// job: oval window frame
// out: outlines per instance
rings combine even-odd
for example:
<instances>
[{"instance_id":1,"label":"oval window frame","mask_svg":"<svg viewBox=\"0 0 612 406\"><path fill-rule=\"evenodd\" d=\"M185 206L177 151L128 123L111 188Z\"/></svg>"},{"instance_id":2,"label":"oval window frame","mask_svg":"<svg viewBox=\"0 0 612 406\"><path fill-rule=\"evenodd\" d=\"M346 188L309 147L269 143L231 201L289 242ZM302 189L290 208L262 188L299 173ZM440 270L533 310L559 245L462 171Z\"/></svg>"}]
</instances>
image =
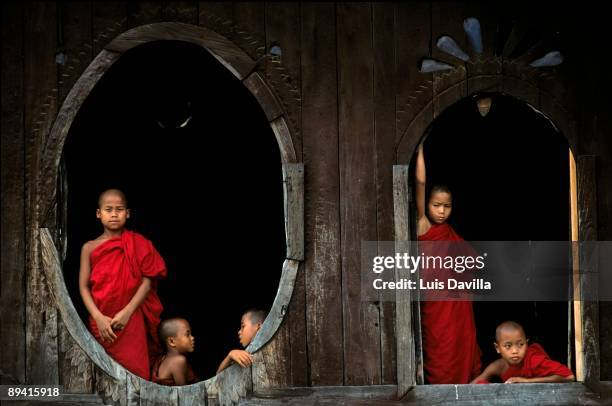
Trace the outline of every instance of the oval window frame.
<instances>
[{"instance_id":1,"label":"oval window frame","mask_svg":"<svg viewBox=\"0 0 612 406\"><path fill-rule=\"evenodd\" d=\"M162 22L135 27L119 35L103 48L86 69L69 92L58 113L43 149L42 163L38 178L40 188L39 201L40 213L49 213L57 196L57 180L65 141L76 115L98 81L126 51L148 42L168 40L189 42L201 46L243 83L255 97L265 114L277 140L282 161L285 224L287 251L277 292L271 309L262 326L246 350L254 354L261 350L272 338L282 323L291 298L298 268L304 259L304 191L303 184L304 168L296 153L294 132L289 125L289 117L265 79L256 71L257 63L233 42L209 29L184 23ZM42 267L64 324L72 338L91 360L111 380L102 386L106 396L121 404L134 397L176 399L176 404L181 404L186 400L206 402L206 397L217 396L222 404L235 402L247 392L251 385L250 368L242 369L235 365L207 380L191 385L175 387L165 387L142 379L132 374L110 357L82 323L65 285L59 251L48 228L40 228L38 236L42 255Z\"/></svg>"}]
</instances>

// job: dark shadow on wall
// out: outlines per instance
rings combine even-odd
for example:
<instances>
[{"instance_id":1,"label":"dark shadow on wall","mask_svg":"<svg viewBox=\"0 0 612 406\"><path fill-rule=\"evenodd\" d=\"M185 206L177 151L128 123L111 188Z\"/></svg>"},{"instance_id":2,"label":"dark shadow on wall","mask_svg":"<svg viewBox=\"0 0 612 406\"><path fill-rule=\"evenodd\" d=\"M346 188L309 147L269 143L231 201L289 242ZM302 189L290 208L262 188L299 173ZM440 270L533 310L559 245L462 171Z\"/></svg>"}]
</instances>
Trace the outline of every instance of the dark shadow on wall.
<instances>
[{"instance_id":1,"label":"dark shadow on wall","mask_svg":"<svg viewBox=\"0 0 612 406\"><path fill-rule=\"evenodd\" d=\"M434 121L424 144L427 174L427 185L447 184L453 194L453 212L449 222L466 241L570 241L569 173L568 143L546 118L523 102L508 96L494 94L490 112L484 117L480 116L474 98L466 98L447 109ZM540 342L552 358L567 363L568 341L568 302L476 302L474 306L479 344L483 352L483 367L498 357L493 347L496 326L506 320L515 320L523 325L531 342ZM574 346L572 332L570 345Z\"/></svg>"},{"instance_id":2,"label":"dark shadow on wall","mask_svg":"<svg viewBox=\"0 0 612 406\"><path fill-rule=\"evenodd\" d=\"M131 211L128 227L143 234L153 242L166 261L170 276L158 286L165 310L161 318L180 316L190 321L197 347L191 358L195 371L203 380L213 375L219 363L231 348L240 348L237 336L242 312L252 306L269 310L276 294L285 253L282 175L279 148L263 111L246 87L204 49L192 44L170 41L160 41L143 45L129 51L102 77L80 110L68 135L64 151L68 185L68 251L64 266L65 277L73 302L85 322L87 315L78 291L79 252L83 243L100 235L103 229L95 216L98 194L109 187L125 190Z\"/></svg>"}]
</instances>

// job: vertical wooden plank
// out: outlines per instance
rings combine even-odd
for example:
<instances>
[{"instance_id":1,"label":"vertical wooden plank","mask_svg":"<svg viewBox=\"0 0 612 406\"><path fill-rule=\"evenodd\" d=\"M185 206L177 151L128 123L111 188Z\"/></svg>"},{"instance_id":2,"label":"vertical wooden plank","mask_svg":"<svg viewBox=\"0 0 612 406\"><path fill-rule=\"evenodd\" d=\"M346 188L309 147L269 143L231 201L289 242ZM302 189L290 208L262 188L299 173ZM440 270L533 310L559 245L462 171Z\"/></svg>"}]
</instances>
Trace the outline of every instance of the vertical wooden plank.
<instances>
[{"instance_id":1,"label":"vertical wooden plank","mask_svg":"<svg viewBox=\"0 0 612 406\"><path fill-rule=\"evenodd\" d=\"M127 2L128 24L128 28L132 28L137 26L159 22L161 18L162 1L144 1L142 2Z\"/></svg>"},{"instance_id":2,"label":"vertical wooden plank","mask_svg":"<svg viewBox=\"0 0 612 406\"><path fill-rule=\"evenodd\" d=\"M380 384L381 376L379 312L377 305L371 302L361 302L361 263L360 253L362 241L376 241L376 207L375 178L374 133L372 21L371 5L362 3L337 3L337 27L339 110L340 201L343 304L345 385L363 385Z\"/></svg>"},{"instance_id":3,"label":"vertical wooden plank","mask_svg":"<svg viewBox=\"0 0 612 406\"><path fill-rule=\"evenodd\" d=\"M581 242L580 253L582 333L583 340L584 376L584 382L592 389L597 391L599 387L600 373L599 321L597 294L598 273L597 261L593 261L592 255L596 255L592 241L597 241L597 219L596 160L594 155L582 155L577 158L577 177L579 224L579 238Z\"/></svg>"},{"instance_id":4,"label":"vertical wooden plank","mask_svg":"<svg viewBox=\"0 0 612 406\"><path fill-rule=\"evenodd\" d=\"M235 2L233 11L236 39L236 43L241 46L255 61L265 54L265 3L261 2Z\"/></svg>"},{"instance_id":5,"label":"vertical wooden plank","mask_svg":"<svg viewBox=\"0 0 612 406\"><path fill-rule=\"evenodd\" d=\"M231 2L199 2L199 15L198 24L203 27L210 29L222 35L231 40L233 37L233 6Z\"/></svg>"},{"instance_id":6,"label":"vertical wooden plank","mask_svg":"<svg viewBox=\"0 0 612 406\"><path fill-rule=\"evenodd\" d=\"M55 52L57 44L57 12L55 3L35 3L27 4L25 11L24 64L25 106L26 198L26 254L26 379L28 383L47 384L58 384L57 313L46 285L40 263L39 252L38 230L40 218L37 202L38 197L37 180L42 147L57 111L57 66L55 62Z\"/></svg>"},{"instance_id":7,"label":"vertical wooden plank","mask_svg":"<svg viewBox=\"0 0 612 406\"><path fill-rule=\"evenodd\" d=\"M396 77L395 73L394 8L392 3L373 3L373 13L374 86L374 132L376 147L376 211L377 241L393 241L393 183L392 174L395 157L395 99ZM396 380L395 306L393 302L383 301L379 301L380 315L381 369L381 384L394 384Z\"/></svg>"},{"instance_id":8,"label":"vertical wooden plank","mask_svg":"<svg viewBox=\"0 0 612 406\"><path fill-rule=\"evenodd\" d=\"M169 2L162 2L161 17L162 21L168 21L181 22L189 24L197 25L199 15L198 6L198 2L192 1L173 1Z\"/></svg>"},{"instance_id":9,"label":"vertical wooden plank","mask_svg":"<svg viewBox=\"0 0 612 406\"><path fill-rule=\"evenodd\" d=\"M430 4L425 2L418 2L414 3L400 3L395 5L395 22L394 26L395 40L395 63L399 79L396 88L396 143L399 143L408 126L421 110L431 102L433 93L433 73L419 73L418 66L419 59L430 55L431 24L430 9ZM410 151L402 149L397 151L398 162L407 163L411 158ZM400 148L404 148L409 142L403 139ZM419 138L423 135L418 133ZM418 139L411 142L416 143Z\"/></svg>"},{"instance_id":10,"label":"vertical wooden plank","mask_svg":"<svg viewBox=\"0 0 612 406\"><path fill-rule=\"evenodd\" d=\"M280 59L282 66L290 76L291 84L295 89L300 89L301 85L301 70L300 51L301 47L300 38L300 3L287 3L267 2L265 9L265 49L268 50L273 45L281 46L282 54ZM296 123L301 123L301 112L299 103L288 103L290 117ZM300 161L302 156L302 142L300 136L294 138L296 152Z\"/></svg>"},{"instance_id":11,"label":"vertical wooden plank","mask_svg":"<svg viewBox=\"0 0 612 406\"><path fill-rule=\"evenodd\" d=\"M92 34L93 38L93 55L94 57L116 36L127 29L127 6L125 2L94 2L92 6L93 8Z\"/></svg>"},{"instance_id":12,"label":"vertical wooden plank","mask_svg":"<svg viewBox=\"0 0 612 406\"><path fill-rule=\"evenodd\" d=\"M305 278L306 294L306 328L308 347L308 362L310 369L310 385L315 386L343 385L343 363L342 288L340 228L338 127L336 59L336 19L335 6L331 3L303 3L302 8L302 49L301 53L302 71L302 116L303 156L305 167L305 187L306 205L305 210L306 232Z\"/></svg>"},{"instance_id":13,"label":"vertical wooden plank","mask_svg":"<svg viewBox=\"0 0 612 406\"><path fill-rule=\"evenodd\" d=\"M59 78L58 87L60 104L64 99L76 81L91 61L93 57L92 42L92 4L88 2L68 2L66 3L59 3L61 23L61 43L58 44L60 52L65 55L65 59L59 58L58 63Z\"/></svg>"},{"instance_id":14,"label":"vertical wooden plank","mask_svg":"<svg viewBox=\"0 0 612 406\"><path fill-rule=\"evenodd\" d=\"M433 73L419 73L416 61L425 56L431 56L431 5L427 3L396 4L395 30L396 44L396 63L399 77L398 86L396 121L397 122L396 139L403 135L402 141L398 144L397 163L409 164L413 156L414 148L424 135L425 130L433 118ZM412 376L402 369L408 361L406 349L402 344L404 333L400 333L398 329L408 329L411 323L413 324L415 345L416 383L424 384L423 367L423 357L421 347L420 320L420 309L419 302L415 302L412 311L396 308L396 339L398 343L396 360L398 389L405 392L411 381L405 381ZM403 134L411 122L413 122L410 134ZM406 43L415 44L410 47L405 47ZM395 240L399 239L396 229Z\"/></svg>"},{"instance_id":15,"label":"vertical wooden plank","mask_svg":"<svg viewBox=\"0 0 612 406\"><path fill-rule=\"evenodd\" d=\"M411 291L396 290L396 299L397 372L398 398L402 398L409 389L417 383L415 370L417 366L412 313L411 306ZM409 249L407 242L411 239L410 220L409 169L408 165L395 165L393 169L394 222L395 230L396 252L404 253ZM403 276L398 274L396 269L396 280L401 280Z\"/></svg>"},{"instance_id":16,"label":"vertical wooden plank","mask_svg":"<svg viewBox=\"0 0 612 406\"><path fill-rule=\"evenodd\" d=\"M0 384L15 384L25 382L25 304L24 277L25 264L24 169L25 165L23 152L25 148L24 141L23 114L24 93L23 74L23 34L24 28L23 7L22 3L2 3L2 17L1 81L2 85L1 102L2 114L0 140L0 169L2 174L0 210L3 214L10 213L2 216L0 231L0 308L5 310L0 318L0 363L2 371L0 375Z\"/></svg>"},{"instance_id":17,"label":"vertical wooden plank","mask_svg":"<svg viewBox=\"0 0 612 406\"><path fill-rule=\"evenodd\" d=\"M578 245L579 237L579 225L578 202L576 162L574 156L569 150L570 190L571 235L572 243L572 273L573 295L573 311L574 333L574 346L576 354L575 359L575 369L577 381L584 381L584 354L583 347L582 318L580 280L580 272L579 249ZM571 359L568 355L568 360Z\"/></svg>"},{"instance_id":18,"label":"vertical wooden plank","mask_svg":"<svg viewBox=\"0 0 612 406\"><path fill-rule=\"evenodd\" d=\"M444 35L451 36L463 51L467 51L466 38L463 28L463 21L465 17L465 4L461 2L439 1L434 1L432 4L431 18L432 24L431 39L432 43L432 54L433 58L444 61L457 67L453 70L433 73L434 79L433 87L434 91L434 117L436 117L457 100L467 95L467 91L466 70L464 62L439 50L436 45L439 38ZM461 83L461 85L448 90L453 85Z\"/></svg>"}]
</instances>

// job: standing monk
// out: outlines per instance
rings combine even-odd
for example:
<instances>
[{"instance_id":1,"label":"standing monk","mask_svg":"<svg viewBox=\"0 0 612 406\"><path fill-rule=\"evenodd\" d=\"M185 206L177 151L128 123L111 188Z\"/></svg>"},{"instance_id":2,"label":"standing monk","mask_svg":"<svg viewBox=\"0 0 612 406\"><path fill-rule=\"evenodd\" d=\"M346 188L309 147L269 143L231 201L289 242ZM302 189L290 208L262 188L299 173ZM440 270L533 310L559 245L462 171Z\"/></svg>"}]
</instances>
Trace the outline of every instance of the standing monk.
<instances>
[{"instance_id":1,"label":"standing monk","mask_svg":"<svg viewBox=\"0 0 612 406\"><path fill-rule=\"evenodd\" d=\"M79 284L81 296L90 315L89 322L90 331L111 357L128 370L144 379L150 380L150 365L160 351L157 329L163 308L156 292L156 279L167 277L167 273L164 261L150 241L139 234L125 229L126 222L130 215L125 195L120 190L110 189L100 194L96 215L100 220L104 229L103 233L97 238L84 244L82 248L80 265Z\"/></svg>"},{"instance_id":2,"label":"standing monk","mask_svg":"<svg viewBox=\"0 0 612 406\"><path fill-rule=\"evenodd\" d=\"M459 301L438 301L421 301L421 316L425 378L429 384L467 384L480 373L480 351L476 338L476 332L472 302L467 300ZM417 234L424 253L429 256L442 256L453 255L452 248L460 244L443 243L443 241L464 241L447 222L452 210L452 196L447 186L433 186L426 203L426 181L425 164L422 144L418 147L416 167L416 199L418 215ZM427 270L424 279L432 278L431 270ZM425 243L425 241L435 241L432 243Z\"/></svg>"}]
</instances>

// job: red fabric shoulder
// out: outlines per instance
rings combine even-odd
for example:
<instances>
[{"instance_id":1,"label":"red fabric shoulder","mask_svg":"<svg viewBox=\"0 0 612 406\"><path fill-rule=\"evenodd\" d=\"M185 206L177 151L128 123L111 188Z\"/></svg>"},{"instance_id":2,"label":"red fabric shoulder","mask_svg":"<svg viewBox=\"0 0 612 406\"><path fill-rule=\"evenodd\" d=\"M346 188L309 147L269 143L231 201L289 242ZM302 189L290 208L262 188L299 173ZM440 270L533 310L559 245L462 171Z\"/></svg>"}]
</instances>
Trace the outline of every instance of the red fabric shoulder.
<instances>
[{"instance_id":1,"label":"red fabric shoulder","mask_svg":"<svg viewBox=\"0 0 612 406\"><path fill-rule=\"evenodd\" d=\"M150 241L140 234L126 229L121 236L122 244L126 255L132 263L135 269L139 269L142 275L151 278L165 278L167 275L166 265L163 259Z\"/></svg>"},{"instance_id":2,"label":"red fabric shoulder","mask_svg":"<svg viewBox=\"0 0 612 406\"><path fill-rule=\"evenodd\" d=\"M573 375L572 371L566 366L558 362L551 359L540 344L534 343L529 346L528 353L525 358L525 365L529 370L533 377L543 377L553 375L557 375L565 377Z\"/></svg>"}]
</instances>

